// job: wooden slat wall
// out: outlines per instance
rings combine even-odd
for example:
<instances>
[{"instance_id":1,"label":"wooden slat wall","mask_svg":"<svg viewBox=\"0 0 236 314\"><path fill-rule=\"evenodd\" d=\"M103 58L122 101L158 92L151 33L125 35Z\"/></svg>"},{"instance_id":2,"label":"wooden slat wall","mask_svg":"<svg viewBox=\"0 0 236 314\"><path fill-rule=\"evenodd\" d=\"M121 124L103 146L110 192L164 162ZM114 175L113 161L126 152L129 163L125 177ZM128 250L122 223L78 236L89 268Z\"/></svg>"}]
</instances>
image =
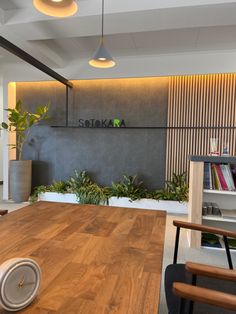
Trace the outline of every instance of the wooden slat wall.
<instances>
[{"instance_id":1,"label":"wooden slat wall","mask_svg":"<svg viewBox=\"0 0 236 314\"><path fill-rule=\"evenodd\" d=\"M208 154L210 150L210 137L219 138L220 152L224 143L228 143L231 155L236 155L236 103L236 74L215 74L213 75L204 75L180 76L170 77L169 82L168 113L167 127L171 127L167 130L166 179L167 180L171 179L173 173L179 174L188 170L188 162L187 157L189 154L202 155Z\"/></svg>"}]
</instances>

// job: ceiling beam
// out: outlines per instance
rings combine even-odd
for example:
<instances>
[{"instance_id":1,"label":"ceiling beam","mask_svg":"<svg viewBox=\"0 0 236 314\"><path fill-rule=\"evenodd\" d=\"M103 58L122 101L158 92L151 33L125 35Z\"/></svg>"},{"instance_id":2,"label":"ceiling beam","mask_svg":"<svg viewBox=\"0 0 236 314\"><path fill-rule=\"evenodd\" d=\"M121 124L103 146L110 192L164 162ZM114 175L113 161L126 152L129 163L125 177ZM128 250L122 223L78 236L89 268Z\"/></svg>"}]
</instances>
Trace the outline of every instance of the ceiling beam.
<instances>
[{"instance_id":1,"label":"ceiling beam","mask_svg":"<svg viewBox=\"0 0 236 314\"><path fill-rule=\"evenodd\" d=\"M0 36L0 47L1 47L33 66L43 72L65 85L71 88L73 87L73 84L68 80L47 66L23 50L6 39L4 37Z\"/></svg>"}]
</instances>

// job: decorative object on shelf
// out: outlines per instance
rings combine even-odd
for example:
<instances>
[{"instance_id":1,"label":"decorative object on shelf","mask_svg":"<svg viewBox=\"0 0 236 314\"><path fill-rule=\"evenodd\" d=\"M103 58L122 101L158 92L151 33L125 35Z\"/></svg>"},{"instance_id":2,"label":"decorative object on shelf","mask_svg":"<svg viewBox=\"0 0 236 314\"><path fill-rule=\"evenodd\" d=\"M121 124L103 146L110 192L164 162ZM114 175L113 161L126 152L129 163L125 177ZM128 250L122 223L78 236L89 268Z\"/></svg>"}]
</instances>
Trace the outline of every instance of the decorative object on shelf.
<instances>
[{"instance_id":1,"label":"decorative object on shelf","mask_svg":"<svg viewBox=\"0 0 236 314\"><path fill-rule=\"evenodd\" d=\"M37 107L36 112L32 113L24 110L22 106L22 102L20 100L16 103L16 107L13 109L6 109L9 113L8 120L9 118L9 123L2 122L2 128L10 132L16 132L16 143L8 145L13 149L16 149L18 159L10 161L10 190L12 199L16 202L21 202L28 201L31 192L32 170L32 160L22 160L22 153L24 145L27 143L30 134L31 128L39 123L39 122L48 118L48 106L41 106Z\"/></svg>"},{"instance_id":2,"label":"decorative object on shelf","mask_svg":"<svg viewBox=\"0 0 236 314\"><path fill-rule=\"evenodd\" d=\"M223 218L227 219L231 219L236 221L236 209L229 209L231 210L227 209L222 209L220 210Z\"/></svg>"},{"instance_id":3,"label":"decorative object on shelf","mask_svg":"<svg viewBox=\"0 0 236 314\"><path fill-rule=\"evenodd\" d=\"M90 65L97 68L110 68L115 66L116 64L111 55L106 48L104 44L104 0L102 0L102 35L100 44L92 59L89 62Z\"/></svg>"},{"instance_id":4,"label":"decorative object on shelf","mask_svg":"<svg viewBox=\"0 0 236 314\"><path fill-rule=\"evenodd\" d=\"M41 278L41 271L39 266L34 260L27 258L14 258L8 260L0 265L0 305L4 310L12 312L21 310L28 306L34 300L37 295L40 286Z\"/></svg>"},{"instance_id":5,"label":"decorative object on shelf","mask_svg":"<svg viewBox=\"0 0 236 314\"><path fill-rule=\"evenodd\" d=\"M56 17L68 17L74 15L78 10L77 0L33 0L33 3L36 9L42 13L49 16Z\"/></svg>"},{"instance_id":6,"label":"decorative object on shelf","mask_svg":"<svg viewBox=\"0 0 236 314\"><path fill-rule=\"evenodd\" d=\"M217 216L221 216L221 212L219 207L218 204L210 202L204 202L203 204L202 211L202 215L205 216L210 215Z\"/></svg>"},{"instance_id":7,"label":"decorative object on shelf","mask_svg":"<svg viewBox=\"0 0 236 314\"><path fill-rule=\"evenodd\" d=\"M229 143L227 142L226 141L223 145L222 156L230 156L229 151Z\"/></svg>"},{"instance_id":8,"label":"decorative object on shelf","mask_svg":"<svg viewBox=\"0 0 236 314\"><path fill-rule=\"evenodd\" d=\"M218 149L218 139L216 138L210 138L210 155L213 156L218 156L220 155Z\"/></svg>"}]
</instances>

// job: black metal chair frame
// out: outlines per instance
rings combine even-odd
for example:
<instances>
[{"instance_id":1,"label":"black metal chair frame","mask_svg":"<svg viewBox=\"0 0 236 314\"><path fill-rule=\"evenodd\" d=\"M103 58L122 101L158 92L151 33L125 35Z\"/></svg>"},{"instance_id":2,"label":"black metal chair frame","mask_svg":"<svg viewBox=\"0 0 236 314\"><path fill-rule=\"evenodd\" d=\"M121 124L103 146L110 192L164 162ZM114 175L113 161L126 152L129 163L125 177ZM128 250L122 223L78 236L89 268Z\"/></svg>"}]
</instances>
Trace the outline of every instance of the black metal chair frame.
<instances>
[{"instance_id":1,"label":"black metal chair frame","mask_svg":"<svg viewBox=\"0 0 236 314\"><path fill-rule=\"evenodd\" d=\"M176 226L176 231L175 246L174 251L173 264L177 264L178 255L179 243L180 231L181 227L180 226ZM233 266L232 259L230 251L228 242L228 238L227 236L223 236L223 238L225 246L226 255L229 267L229 269L233 270ZM181 298L180 303L179 314L185 314L186 300L183 298ZM194 301L190 301L189 310L188 314L193 314L194 305ZM197 275L193 274L192 276L192 280L191 284L194 286L196 286L197 282Z\"/></svg>"}]
</instances>

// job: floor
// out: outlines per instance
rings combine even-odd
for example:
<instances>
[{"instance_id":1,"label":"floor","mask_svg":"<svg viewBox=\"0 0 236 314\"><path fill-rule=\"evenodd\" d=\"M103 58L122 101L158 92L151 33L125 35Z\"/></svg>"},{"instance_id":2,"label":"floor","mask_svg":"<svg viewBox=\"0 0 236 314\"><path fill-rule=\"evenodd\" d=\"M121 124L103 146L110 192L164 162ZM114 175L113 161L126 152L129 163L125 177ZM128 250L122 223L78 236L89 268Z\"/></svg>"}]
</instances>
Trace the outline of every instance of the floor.
<instances>
[{"instance_id":1,"label":"floor","mask_svg":"<svg viewBox=\"0 0 236 314\"><path fill-rule=\"evenodd\" d=\"M215 265L225 267L227 267L227 262L224 251L205 249L195 250L197 249L190 249L188 246L187 235L187 231L182 230L180 235L179 260L180 262L189 261L189 260L197 262L205 263L211 265ZM168 215L167 218L164 253L163 268L163 275L165 267L172 262L173 256L173 251L175 236L175 228L172 223L174 219L183 220L187 219L186 215L172 216L174 215ZM27 205L27 203L16 204L12 202L0 201L0 209L7 209L11 212ZM162 281L162 286L160 306L159 314L166 314L168 313L166 308L164 288L163 285L163 279ZM233 262L236 266L236 252L233 252L232 255ZM2 199L1 196L2 190L0 187L0 200Z\"/></svg>"}]
</instances>

